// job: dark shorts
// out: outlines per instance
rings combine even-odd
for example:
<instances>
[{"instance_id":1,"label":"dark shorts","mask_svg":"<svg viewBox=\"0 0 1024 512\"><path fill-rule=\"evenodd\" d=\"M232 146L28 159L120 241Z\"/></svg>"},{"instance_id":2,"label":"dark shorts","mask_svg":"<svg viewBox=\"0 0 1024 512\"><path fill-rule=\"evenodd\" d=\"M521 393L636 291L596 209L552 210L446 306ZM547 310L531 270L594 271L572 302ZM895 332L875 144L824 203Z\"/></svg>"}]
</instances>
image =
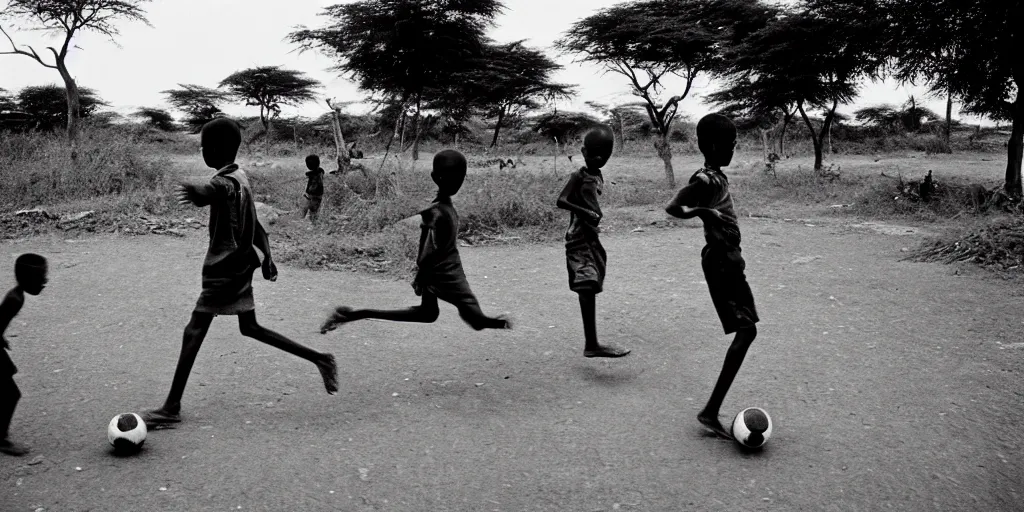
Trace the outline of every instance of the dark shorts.
<instances>
[{"instance_id":1,"label":"dark shorts","mask_svg":"<svg viewBox=\"0 0 1024 512\"><path fill-rule=\"evenodd\" d=\"M447 268L437 269L429 274L421 277L421 281L417 282L415 287L432 294L441 300L449 303L458 307L463 305L470 306L480 304L473 293L461 265L456 268Z\"/></svg>"},{"instance_id":2,"label":"dark shorts","mask_svg":"<svg viewBox=\"0 0 1024 512\"><path fill-rule=\"evenodd\" d=\"M312 212L316 212L320 209L322 201L322 196L310 196L306 196L306 209Z\"/></svg>"},{"instance_id":3,"label":"dark shorts","mask_svg":"<svg viewBox=\"0 0 1024 512\"><path fill-rule=\"evenodd\" d=\"M252 274L255 269L254 267L243 273L235 276L219 278L203 276L203 288L195 308L196 312L208 313L218 315L237 315L241 313L254 310L255 306L252 285Z\"/></svg>"},{"instance_id":4,"label":"dark shorts","mask_svg":"<svg viewBox=\"0 0 1024 512\"><path fill-rule=\"evenodd\" d=\"M712 300L726 334L733 333L740 329L754 326L759 320L756 310L753 296L744 274L745 264L739 249L721 249L705 246L702 252L702 266Z\"/></svg>"},{"instance_id":5,"label":"dark shorts","mask_svg":"<svg viewBox=\"0 0 1024 512\"><path fill-rule=\"evenodd\" d=\"M566 243L566 255L569 289L578 293L600 293L603 289L603 283L606 272L607 255L598 238L586 238L581 240Z\"/></svg>"}]
</instances>

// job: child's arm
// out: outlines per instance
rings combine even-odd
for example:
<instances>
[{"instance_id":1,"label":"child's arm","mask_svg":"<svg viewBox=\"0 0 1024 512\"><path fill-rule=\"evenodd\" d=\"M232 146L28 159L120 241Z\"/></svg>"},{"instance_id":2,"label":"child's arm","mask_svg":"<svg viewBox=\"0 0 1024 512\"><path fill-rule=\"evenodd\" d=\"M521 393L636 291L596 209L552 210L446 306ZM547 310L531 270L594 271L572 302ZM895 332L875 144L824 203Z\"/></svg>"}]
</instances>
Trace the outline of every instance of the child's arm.
<instances>
[{"instance_id":1,"label":"child's arm","mask_svg":"<svg viewBox=\"0 0 1024 512\"><path fill-rule=\"evenodd\" d=\"M675 217L686 219L695 217L699 217L706 222L712 222L722 220L721 212L712 208L698 207L690 207L678 205L673 205L671 202L666 208L666 212Z\"/></svg>"},{"instance_id":2,"label":"child's arm","mask_svg":"<svg viewBox=\"0 0 1024 512\"><path fill-rule=\"evenodd\" d=\"M685 219L698 217L707 222L716 222L721 220L721 212L712 208L695 206L700 203L700 199L708 194L707 186L709 183L701 176L695 176L686 186L682 188L672 200L665 206L665 211L672 216Z\"/></svg>"},{"instance_id":3,"label":"child's arm","mask_svg":"<svg viewBox=\"0 0 1024 512\"><path fill-rule=\"evenodd\" d=\"M567 210L576 214L582 217L587 218L595 222L599 221L601 217L597 212L568 201L572 191L582 186L582 181L575 172L570 177L557 199L556 204L558 208Z\"/></svg>"},{"instance_id":4,"label":"child's arm","mask_svg":"<svg viewBox=\"0 0 1024 512\"><path fill-rule=\"evenodd\" d=\"M416 275L413 281L413 288L417 295L421 295L421 289L419 284L422 274L431 267L436 256L438 248L436 237L436 230L434 226L435 221L432 210L426 210L422 213L422 218L421 233L417 258L417 270Z\"/></svg>"},{"instance_id":5,"label":"child's arm","mask_svg":"<svg viewBox=\"0 0 1024 512\"><path fill-rule=\"evenodd\" d=\"M264 255L262 266L263 277L267 280L272 281L276 281L278 272L271 256L269 238L265 230L257 218L256 220L254 238L254 246L261 251Z\"/></svg>"},{"instance_id":6,"label":"child's arm","mask_svg":"<svg viewBox=\"0 0 1024 512\"><path fill-rule=\"evenodd\" d=\"M211 183L181 183L176 190L176 196L178 203L184 205L191 204L200 207L208 206L219 193L218 188Z\"/></svg>"}]
</instances>

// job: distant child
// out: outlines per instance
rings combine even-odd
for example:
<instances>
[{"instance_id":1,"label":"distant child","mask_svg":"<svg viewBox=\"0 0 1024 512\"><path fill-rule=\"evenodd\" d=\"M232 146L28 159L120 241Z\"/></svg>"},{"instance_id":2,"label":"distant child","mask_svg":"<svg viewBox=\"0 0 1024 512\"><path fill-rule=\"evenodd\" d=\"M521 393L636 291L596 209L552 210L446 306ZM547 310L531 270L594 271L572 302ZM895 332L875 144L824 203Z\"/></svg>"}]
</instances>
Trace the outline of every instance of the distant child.
<instances>
[{"instance_id":1,"label":"distant child","mask_svg":"<svg viewBox=\"0 0 1024 512\"><path fill-rule=\"evenodd\" d=\"M698 146L705 158L704 167L695 173L665 209L670 215L681 218L699 217L703 221L706 244L701 253L702 267L712 300L726 334L737 333L727 352L722 370L709 400L698 416L700 423L718 435L732 438L718 418L721 406L750 346L757 334L756 324L759 320L751 290L744 275L745 263L741 255L739 226L728 187L728 181L721 168L729 165L733 156L737 135L736 127L730 119L720 114L711 114L702 118L697 125Z\"/></svg>"},{"instance_id":2,"label":"distant child","mask_svg":"<svg viewBox=\"0 0 1024 512\"><path fill-rule=\"evenodd\" d=\"M438 193L431 206L420 212L422 223L417 261L418 269L412 284L415 294L422 297L421 305L399 310L354 309L340 305L322 325L321 332L326 333L345 323L365 319L378 319L405 322L433 323L439 316L438 298L457 307L461 318L475 330L490 329L511 329L511 321L503 316L493 318L485 315L471 290L463 269L457 246L459 219L451 198L461 188L467 172L467 161L460 152L452 150L445 150L435 154L431 176L438 188Z\"/></svg>"},{"instance_id":3,"label":"distant child","mask_svg":"<svg viewBox=\"0 0 1024 512\"><path fill-rule=\"evenodd\" d=\"M271 258L268 236L258 220L250 187L245 173L234 162L241 140L239 125L229 118L218 118L206 124L201 131L202 154L206 165L218 170L208 183L180 185L177 191L179 203L210 207L210 241L202 272L202 290L190 320L184 331L182 347L169 394L162 408L145 412L142 417L149 428L168 427L180 422L181 399L193 364L213 319L217 315L237 315L241 334L310 361L318 368L328 393L333 394L338 390L335 356L313 350L259 325L256 319L252 280L254 270L261 267L264 279L276 281L277 269ZM261 251L264 257L261 265L256 249Z\"/></svg>"},{"instance_id":4,"label":"distant child","mask_svg":"<svg viewBox=\"0 0 1024 512\"><path fill-rule=\"evenodd\" d=\"M308 212L311 223L316 226L319 209L321 205L324 192L323 177L325 172L320 166L320 159L316 154L310 154L305 159L305 163L308 170L305 174L308 179L306 188L303 196L305 200L305 204L301 211L301 218L305 218Z\"/></svg>"},{"instance_id":5,"label":"distant child","mask_svg":"<svg viewBox=\"0 0 1024 512\"><path fill-rule=\"evenodd\" d=\"M601 170L611 156L613 148L613 134L607 127L600 127L590 131L585 135L581 151L586 166L571 174L556 202L557 207L570 211L570 220L565 235L569 288L578 294L584 328L585 342L584 356L615 358L628 355L630 350L613 346L599 344L596 331L596 295L602 291L606 268L607 257L598 235L600 231L599 225L602 215L597 197L602 193L603 181Z\"/></svg>"},{"instance_id":6,"label":"distant child","mask_svg":"<svg viewBox=\"0 0 1024 512\"><path fill-rule=\"evenodd\" d=\"M21 396L20 391L12 377L18 371L7 352L11 347L3 335L12 320L20 311L25 302L24 294L37 295L44 289L47 282L48 263L45 258L37 254L30 253L19 256L15 262L15 270L16 286L7 293L0 305L0 344L4 350L0 350L0 452L18 457L29 452L28 447L9 441L9 427L16 406Z\"/></svg>"}]
</instances>

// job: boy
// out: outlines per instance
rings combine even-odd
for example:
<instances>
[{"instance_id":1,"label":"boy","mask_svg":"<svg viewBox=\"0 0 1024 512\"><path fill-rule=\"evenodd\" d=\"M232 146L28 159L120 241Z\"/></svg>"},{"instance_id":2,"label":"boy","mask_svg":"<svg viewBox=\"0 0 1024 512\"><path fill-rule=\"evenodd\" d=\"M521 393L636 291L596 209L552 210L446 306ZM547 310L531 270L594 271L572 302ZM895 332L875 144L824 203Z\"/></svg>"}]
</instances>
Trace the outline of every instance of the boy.
<instances>
[{"instance_id":1,"label":"boy","mask_svg":"<svg viewBox=\"0 0 1024 512\"><path fill-rule=\"evenodd\" d=\"M717 435L727 438L732 437L719 420L719 410L751 344L757 335L756 324L759 320L751 291L744 274L745 263L741 255L739 226L728 187L728 181L721 169L731 162L736 142L737 129L730 119L720 114L709 114L697 123L698 146L705 158L704 167L695 173L687 184L666 207L666 213L681 218L699 217L703 221L706 244L701 253L701 262L712 300L726 334L737 333L727 352L722 370L708 402L698 416L698 421Z\"/></svg>"},{"instance_id":2,"label":"boy","mask_svg":"<svg viewBox=\"0 0 1024 512\"><path fill-rule=\"evenodd\" d=\"M570 220L565 235L569 288L578 294L584 328L585 342L584 356L589 358L598 357L616 358L628 355L631 350L598 343L596 331L596 295L602 291L606 268L606 253L598 237L600 230L598 225L602 217L597 197L602 193L603 181L601 169L607 162L613 150L613 133L604 126L589 131L584 138L581 150L586 166L571 174L556 202L557 207L570 211Z\"/></svg>"},{"instance_id":3,"label":"boy","mask_svg":"<svg viewBox=\"0 0 1024 512\"><path fill-rule=\"evenodd\" d=\"M504 316L493 318L485 315L470 288L462 266L457 247L459 220L451 199L460 189L466 176L467 162L462 154L453 150L444 150L434 156L431 177L438 187L438 193L431 206L420 212L422 219L421 232L417 262L418 269L412 284L415 294L422 297L420 305L400 310L387 310L355 309L339 306L321 326L321 333L326 333L345 323L365 319L377 319L406 322L432 323L439 317L438 298L457 307L461 318L475 330L490 329L512 329L511 321Z\"/></svg>"},{"instance_id":4,"label":"boy","mask_svg":"<svg viewBox=\"0 0 1024 512\"><path fill-rule=\"evenodd\" d=\"M12 376L18 371L7 352L11 347L3 335L11 321L20 311L24 303L24 294L37 295L44 289L47 282L47 260L40 255L31 253L19 256L15 263L16 286L7 293L0 305L0 347L5 350L0 350L0 453L16 456L26 455L29 451L28 447L9 441L9 427L16 405L22 395Z\"/></svg>"},{"instance_id":5,"label":"boy","mask_svg":"<svg viewBox=\"0 0 1024 512\"><path fill-rule=\"evenodd\" d=\"M210 207L210 241L202 272L203 288L189 322L185 328L182 347L169 394L161 408L145 412L143 418L148 428L170 427L180 422L181 400L190 371L213 318L217 315L237 315L241 334L302 358L315 364L319 370L328 394L337 392L337 369L333 355L315 351L259 325L256 319L252 285L252 272L260 266L265 280L276 281L277 271L271 257L268 236L256 217L254 202L246 175L234 162L242 137L236 121L225 118L218 118L206 124L201 131L202 154L206 165L218 171L206 184L181 184L176 192L179 203ZM256 249L263 253L264 258L261 266Z\"/></svg>"},{"instance_id":6,"label":"boy","mask_svg":"<svg viewBox=\"0 0 1024 512\"><path fill-rule=\"evenodd\" d=\"M312 225L316 225L317 221L318 212L320 208L324 191L323 178L325 172L320 166L320 159L316 154L310 154L305 159L305 163L308 170L305 174L308 179L306 188L303 196L306 201L301 211L301 218L305 218L308 211L310 220Z\"/></svg>"}]
</instances>

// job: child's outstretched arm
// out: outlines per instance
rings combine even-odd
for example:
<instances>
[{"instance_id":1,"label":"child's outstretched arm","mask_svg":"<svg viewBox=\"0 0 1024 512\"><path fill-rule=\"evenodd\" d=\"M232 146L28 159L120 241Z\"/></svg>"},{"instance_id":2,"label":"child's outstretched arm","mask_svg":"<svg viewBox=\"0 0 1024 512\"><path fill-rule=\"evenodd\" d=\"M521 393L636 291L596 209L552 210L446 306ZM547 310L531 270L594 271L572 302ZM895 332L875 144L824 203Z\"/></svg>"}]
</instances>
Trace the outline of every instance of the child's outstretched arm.
<instances>
[{"instance_id":1,"label":"child's outstretched arm","mask_svg":"<svg viewBox=\"0 0 1024 512\"><path fill-rule=\"evenodd\" d=\"M177 188L175 194L179 204L185 205L191 204L201 208L210 204L217 193L216 187L210 183L181 183Z\"/></svg>"},{"instance_id":2,"label":"child's outstretched arm","mask_svg":"<svg viewBox=\"0 0 1024 512\"><path fill-rule=\"evenodd\" d=\"M601 215L595 211L573 203L568 200L572 191L582 186L581 180L574 172L570 177L557 199L556 204L557 207L577 214L582 217L587 218L595 222L600 221Z\"/></svg>"},{"instance_id":3,"label":"child's outstretched arm","mask_svg":"<svg viewBox=\"0 0 1024 512\"><path fill-rule=\"evenodd\" d=\"M721 213L716 209L697 206L710 192L708 188L709 183L705 177L697 175L685 186L677 194L665 207L666 213L675 217L684 219L698 217L707 222L716 222L721 221Z\"/></svg>"},{"instance_id":4,"label":"child's outstretched arm","mask_svg":"<svg viewBox=\"0 0 1024 512\"><path fill-rule=\"evenodd\" d=\"M262 264L262 272L265 279L271 281L276 281L278 272L271 256L269 238L265 230L257 218L256 220L254 238L254 246L263 253L264 257Z\"/></svg>"}]
</instances>

